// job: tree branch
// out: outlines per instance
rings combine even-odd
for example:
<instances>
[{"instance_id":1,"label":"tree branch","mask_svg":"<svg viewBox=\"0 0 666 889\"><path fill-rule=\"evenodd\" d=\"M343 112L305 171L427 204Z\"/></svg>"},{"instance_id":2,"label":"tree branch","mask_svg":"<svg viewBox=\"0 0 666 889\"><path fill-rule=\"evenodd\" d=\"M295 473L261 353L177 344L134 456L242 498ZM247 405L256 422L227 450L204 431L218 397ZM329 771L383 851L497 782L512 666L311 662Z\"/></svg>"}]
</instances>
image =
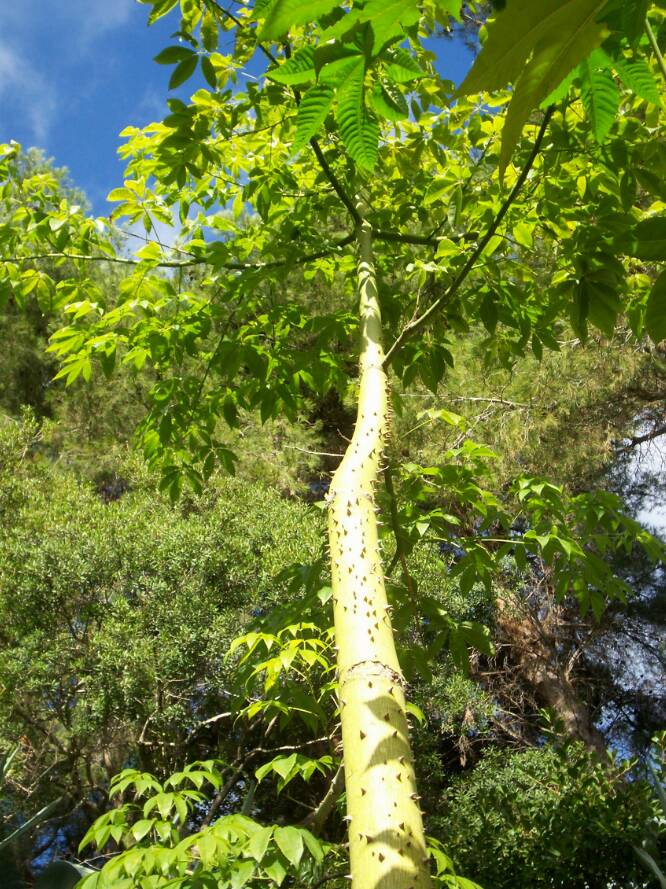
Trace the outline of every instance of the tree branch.
<instances>
[{"instance_id":1,"label":"tree branch","mask_svg":"<svg viewBox=\"0 0 666 889\"><path fill-rule=\"evenodd\" d=\"M413 235L404 233L381 230L373 231L373 238L376 240L426 246L437 247L442 240L447 239L455 242L473 240L479 237L479 232L470 232L460 235L443 236Z\"/></svg>"},{"instance_id":2,"label":"tree branch","mask_svg":"<svg viewBox=\"0 0 666 889\"><path fill-rule=\"evenodd\" d=\"M494 235L505 216L517 197L529 173L538 154L549 122L555 109L551 106L546 112L539 130L533 147L514 186L482 238L459 273L451 284L441 296L431 304L421 316L408 323L388 351L384 360L384 367L388 367L395 356L406 340L412 336L426 324L434 314L447 305L457 296L459 290L490 240Z\"/></svg>"},{"instance_id":3,"label":"tree branch","mask_svg":"<svg viewBox=\"0 0 666 889\"><path fill-rule=\"evenodd\" d=\"M326 793L316 808L301 821L301 826L308 828L312 833L316 834L320 833L333 809L338 798L343 791L345 786L343 765L341 764L338 768L328 788Z\"/></svg>"},{"instance_id":4,"label":"tree branch","mask_svg":"<svg viewBox=\"0 0 666 889\"><path fill-rule=\"evenodd\" d=\"M355 225L359 225L361 220L357 210L353 202L336 176L327 161L317 140L313 137L309 142L314 151L320 166L331 185L349 213Z\"/></svg>"},{"instance_id":5,"label":"tree branch","mask_svg":"<svg viewBox=\"0 0 666 889\"><path fill-rule=\"evenodd\" d=\"M333 255L339 250L353 242L355 238L355 234L350 234L333 243L329 248L309 254L284 260L273 260L265 262L251 263L232 262L219 264L211 262L204 258L195 258L188 260L161 261L154 264L156 268L174 268L179 269L208 264L231 271L242 271L261 270L303 264ZM20 263L48 259L66 259L79 261L106 262L134 266L139 266L144 261L125 257L90 254L92 255L59 252L49 252L38 254L33 254L22 257L0 257L0 263Z\"/></svg>"},{"instance_id":6,"label":"tree branch","mask_svg":"<svg viewBox=\"0 0 666 889\"><path fill-rule=\"evenodd\" d=\"M617 450L621 453L630 450L635 447L646 442L651 441L665 434L666 434L666 424L658 426L649 432L642 435L631 437L627 444Z\"/></svg>"}]
</instances>

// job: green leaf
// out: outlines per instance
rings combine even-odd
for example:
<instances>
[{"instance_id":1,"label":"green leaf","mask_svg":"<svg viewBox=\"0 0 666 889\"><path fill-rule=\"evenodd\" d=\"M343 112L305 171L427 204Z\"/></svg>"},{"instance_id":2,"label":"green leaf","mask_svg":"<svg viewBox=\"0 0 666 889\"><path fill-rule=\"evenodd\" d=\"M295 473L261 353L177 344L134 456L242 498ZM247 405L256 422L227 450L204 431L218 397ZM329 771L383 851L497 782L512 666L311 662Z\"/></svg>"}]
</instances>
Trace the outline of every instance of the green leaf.
<instances>
[{"instance_id":1,"label":"green leaf","mask_svg":"<svg viewBox=\"0 0 666 889\"><path fill-rule=\"evenodd\" d=\"M298 151L303 147L314 137L326 118L333 103L334 91L332 87L324 84L320 84L310 88L303 96L298 107L297 117L296 136L293 146L294 153Z\"/></svg>"},{"instance_id":2,"label":"green leaf","mask_svg":"<svg viewBox=\"0 0 666 889\"><path fill-rule=\"evenodd\" d=\"M397 47L387 50L381 57L388 63L386 67L386 73L390 79L396 83L408 83L426 76L425 73L416 60L407 50L401 47Z\"/></svg>"},{"instance_id":3,"label":"green leaf","mask_svg":"<svg viewBox=\"0 0 666 889\"><path fill-rule=\"evenodd\" d=\"M459 22L462 22L462 0L435 0L437 8L442 15L447 16L451 16Z\"/></svg>"},{"instance_id":4,"label":"green leaf","mask_svg":"<svg viewBox=\"0 0 666 889\"><path fill-rule=\"evenodd\" d=\"M208 9L206 9L203 18L201 26L201 36L204 47L208 52L214 52L218 46L218 28L215 17Z\"/></svg>"},{"instance_id":5,"label":"green leaf","mask_svg":"<svg viewBox=\"0 0 666 889\"><path fill-rule=\"evenodd\" d=\"M259 864L264 856L273 833L274 826L267 826L261 828L252 835L248 843L247 849L250 854Z\"/></svg>"},{"instance_id":6,"label":"green leaf","mask_svg":"<svg viewBox=\"0 0 666 889\"><path fill-rule=\"evenodd\" d=\"M660 95L656 80L645 60L640 58L629 61L622 59L612 59L612 65L626 87L627 87L639 97L651 103L656 104L660 103Z\"/></svg>"},{"instance_id":7,"label":"green leaf","mask_svg":"<svg viewBox=\"0 0 666 889\"><path fill-rule=\"evenodd\" d=\"M421 726L426 723L426 718L422 710L417 705L412 702L407 701L405 705L405 709L408 714L415 717Z\"/></svg>"},{"instance_id":8,"label":"green leaf","mask_svg":"<svg viewBox=\"0 0 666 889\"><path fill-rule=\"evenodd\" d=\"M274 81L288 85L301 86L315 80L316 76L314 64L314 48L309 45L302 48L278 68L268 71L266 76Z\"/></svg>"},{"instance_id":9,"label":"green leaf","mask_svg":"<svg viewBox=\"0 0 666 889\"><path fill-rule=\"evenodd\" d=\"M169 81L169 89L174 90L190 78L196 69L197 65L198 56L195 54L179 63L174 70Z\"/></svg>"},{"instance_id":10,"label":"green leaf","mask_svg":"<svg viewBox=\"0 0 666 889\"><path fill-rule=\"evenodd\" d=\"M531 113L591 51L601 43L605 34L605 27L596 20L605 0L542 0L538 4L532 0L509 0L506 8L488 28L488 38L474 65L457 92L461 95L499 89L511 82L515 82L514 94L508 109L503 131L500 158L500 176L504 172L524 126Z\"/></svg>"},{"instance_id":11,"label":"green leaf","mask_svg":"<svg viewBox=\"0 0 666 889\"><path fill-rule=\"evenodd\" d=\"M217 89L217 76L216 71L210 59L206 56L201 56L201 69L205 79L212 89Z\"/></svg>"},{"instance_id":12,"label":"green leaf","mask_svg":"<svg viewBox=\"0 0 666 889\"><path fill-rule=\"evenodd\" d=\"M494 334L498 321L498 312L493 293L487 293L484 297L479 310L481 319L484 325L490 334Z\"/></svg>"},{"instance_id":13,"label":"green leaf","mask_svg":"<svg viewBox=\"0 0 666 889\"><path fill-rule=\"evenodd\" d=\"M303 839L310 853L317 863L320 863L323 859L325 854L323 846L320 842L310 831L303 829L301 832Z\"/></svg>"},{"instance_id":14,"label":"green leaf","mask_svg":"<svg viewBox=\"0 0 666 889\"><path fill-rule=\"evenodd\" d=\"M158 0L154 2L153 7L148 19L148 24L151 25L156 21L165 15L175 7L178 1L179 0Z\"/></svg>"},{"instance_id":15,"label":"green leaf","mask_svg":"<svg viewBox=\"0 0 666 889\"><path fill-rule=\"evenodd\" d=\"M242 860L235 862L231 876L230 883L231 889L241 889L253 875L255 868L255 861Z\"/></svg>"},{"instance_id":16,"label":"green leaf","mask_svg":"<svg viewBox=\"0 0 666 889\"><path fill-rule=\"evenodd\" d=\"M592 280L586 282L588 305L588 316L590 321L599 329L610 338L613 334L617 317L621 307L621 302L617 292L606 284Z\"/></svg>"},{"instance_id":17,"label":"green leaf","mask_svg":"<svg viewBox=\"0 0 666 889\"><path fill-rule=\"evenodd\" d=\"M275 0L270 7L258 34L258 40L275 40L287 33L290 28L314 21L319 17L332 11L338 4L338 0Z\"/></svg>"},{"instance_id":18,"label":"green leaf","mask_svg":"<svg viewBox=\"0 0 666 889\"><path fill-rule=\"evenodd\" d=\"M182 46L170 46L161 51L158 55L154 57L154 61L160 64L175 64L191 58L195 54L192 49Z\"/></svg>"},{"instance_id":19,"label":"green leaf","mask_svg":"<svg viewBox=\"0 0 666 889\"><path fill-rule=\"evenodd\" d=\"M130 832L135 840L139 841L145 837L150 831L155 823L155 819L141 819L133 825Z\"/></svg>"},{"instance_id":20,"label":"green leaf","mask_svg":"<svg viewBox=\"0 0 666 889\"><path fill-rule=\"evenodd\" d=\"M654 342L658 343L666 339L666 269L658 277L651 290L647 300L645 318L645 330Z\"/></svg>"},{"instance_id":21,"label":"green leaf","mask_svg":"<svg viewBox=\"0 0 666 889\"><path fill-rule=\"evenodd\" d=\"M513 236L516 243L528 249L532 249L533 245L533 225L526 222L519 222L513 228Z\"/></svg>"},{"instance_id":22,"label":"green leaf","mask_svg":"<svg viewBox=\"0 0 666 889\"><path fill-rule=\"evenodd\" d=\"M337 93L337 101L336 120L342 140L351 157L361 169L371 171L374 167L377 155L379 136L379 128L376 118L365 108L363 83L365 67L365 59L360 56L346 61L347 65L344 80ZM353 62L353 66L348 63Z\"/></svg>"},{"instance_id":23,"label":"green leaf","mask_svg":"<svg viewBox=\"0 0 666 889\"><path fill-rule=\"evenodd\" d=\"M263 866L263 872L279 886L281 885L287 875L287 871L279 858L276 858L267 865Z\"/></svg>"},{"instance_id":24,"label":"green leaf","mask_svg":"<svg viewBox=\"0 0 666 889\"><path fill-rule=\"evenodd\" d=\"M639 222L634 229L635 241L631 255L646 261L666 261L666 216L653 216Z\"/></svg>"},{"instance_id":25,"label":"green leaf","mask_svg":"<svg viewBox=\"0 0 666 889\"><path fill-rule=\"evenodd\" d=\"M488 37L477 59L458 90L459 95L502 89L509 83L517 81L524 69L525 64L534 51L535 56L551 48L557 48L559 52L570 53L569 43L580 35L581 29L595 28L595 20L606 0L508 0L506 7L488 27ZM574 62L567 62L566 70L544 94L551 92L571 69L577 65L581 57L577 56Z\"/></svg>"},{"instance_id":26,"label":"green leaf","mask_svg":"<svg viewBox=\"0 0 666 889\"><path fill-rule=\"evenodd\" d=\"M287 859L294 867L298 867L303 854L304 848L303 838L300 831L296 828L291 826L285 827L276 827L274 833L274 839L277 846Z\"/></svg>"},{"instance_id":27,"label":"green leaf","mask_svg":"<svg viewBox=\"0 0 666 889\"><path fill-rule=\"evenodd\" d=\"M620 103L620 96L611 71L603 67L605 60L604 54L595 51L586 59L581 62L578 69L581 77L581 91L583 103L596 141L599 143L603 142L614 122Z\"/></svg>"},{"instance_id":28,"label":"green leaf","mask_svg":"<svg viewBox=\"0 0 666 889\"><path fill-rule=\"evenodd\" d=\"M393 38L402 34L405 29L419 22L420 13L416 0L369 0L363 8L359 20L363 22L370 22L374 37L373 48L375 54Z\"/></svg>"},{"instance_id":29,"label":"green leaf","mask_svg":"<svg viewBox=\"0 0 666 889\"><path fill-rule=\"evenodd\" d=\"M46 867L35 882L35 889L73 889L81 881L83 877L95 874L97 872L90 868L69 862L63 861L56 861Z\"/></svg>"},{"instance_id":30,"label":"green leaf","mask_svg":"<svg viewBox=\"0 0 666 889\"><path fill-rule=\"evenodd\" d=\"M408 117L409 112L406 99L397 87L392 83L386 81L382 82L375 82L372 92L369 97L371 105L376 113L381 117L393 122L397 122Z\"/></svg>"}]
</instances>

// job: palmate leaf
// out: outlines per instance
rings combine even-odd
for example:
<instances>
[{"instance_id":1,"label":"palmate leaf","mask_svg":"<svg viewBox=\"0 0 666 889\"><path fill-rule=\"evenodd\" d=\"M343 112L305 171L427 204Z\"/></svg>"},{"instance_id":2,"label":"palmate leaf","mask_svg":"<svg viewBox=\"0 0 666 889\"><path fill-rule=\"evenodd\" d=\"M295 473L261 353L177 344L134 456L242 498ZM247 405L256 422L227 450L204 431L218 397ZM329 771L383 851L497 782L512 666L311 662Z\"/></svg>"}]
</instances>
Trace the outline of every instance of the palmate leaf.
<instances>
[{"instance_id":1,"label":"palmate leaf","mask_svg":"<svg viewBox=\"0 0 666 889\"><path fill-rule=\"evenodd\" d=\"M370 102L374 111L381 117L392 122L397 122L408 117L409 111L405 97L395 85L386 81L374 83L372 94L370 94Z\"/></svg>"},{"instance_id":2,"label":"palmate leaf","mask_svg":"<svg viewBox=\"0 0 666 889\"><path fill-rule=\"evenodd\" d=\"M294 86L301 86L315 80L316 76L314 64L314 47L309 45L302 48L283 64L277 68L269 71L267 75L270 79L283 84Z\"/></svg>"},{"instance_id":3,"label":"palmate leaf","mask_svg":"<svg viewBox=\"0 0 666 889\"><path fill-rule=\"evenodd\" d=\"M277 39L287 33L290 28L313 21L319 17L332 11L338 4L338 0L274 0L266 12L264 22L259 31L258 36L259 40L272 40Z\"/></svg>"},{"instance_id":4,"label":"palmate leaf","mask_svg":"<svg viewBox=\"0 0 666 889\"><path fill-rule=\"evenodd\" d=\"M509 106L502 134L499 169L500 177L502 177L530 114L586 56L602 42L606 28L596 21L600 4L599 0L577 0L571 10L572 2L564 2L558 14L552 16L553 29L537 44L532 58L516 83L513 97Z\"/></svg>"},{"instance_id":5,"label":"palmate leaf","mask_svg":"<svg viewBox=\"0 0 666 889\"><path fill-rule=\"evenodd\" d=\"M371 171L374 167L377 155L379 135L379 128L376 118L366 107L364 101L364 78L365 66L364 59L360 57L355 67L348 66L343 85L338 89L337 98L336 120L341 138L350 156L361 169Z\"/></svg>"},{"instance_id":6,"label":"palmate leaf","mask_svg":"<svg viewBox=\"0 0 666 889\"><path fill-rule=\"evenodd\" d=\"M583 60L578 67L581 83L581 94L586 113L591 125L595 140L599 143L603 142L614 122L620 104L620 95L612 74L607 65L607 57L599 51L594 51L588 58Z\"/></svg>"},{"instance_id":7,"label":"palmate leaf","mask_svg":"<svg viewBox=\"0 0 666 889\"><path fill-rule=\"evenodd\" d=\"M315 136L328 114L333 102L334 90L329 84L319 84L311 88L304 94L298 107L296 137L293 146L294 152L299 151Z\"/></svg>"},{"instance_id":8,"label":"palmate leaf","mask_svg":"<svg viewBox=\"0 0 666 889\"><path fill-rule=\"evenodd\" d=\"M626 87L639 97L651 103L656 104L660 103L660 97L658 85L647 63L643 59L637 58L632 60L620 59L614 59L610 60L613 67Z\"/></svg>"},{"instance_id":9,"label":"palmate leaf","mask_svg":"<svg viewBox=\"0 0 666 889\"><path fill-rule=\"evenodd\" d=\"M593 49L600 45L606 32L605 26L596 20L606 0L509 0L506 8L489 27L488 40L457 93L463 95L502 88L509 82L515 82L514 95L510 104L503 130L500 160L500 176L504 172L524 125L530 114Z\"/></svg>"},{"instance_id":10,"label":"palmate leaf","mask_svg":"<svg viewBox=\"0 0 666 889\"><path fill-rule=\"evenodd\" d=\"M373 34L373 50L375 54L393 38L402 34L405 29L417 23L420 16L417 0L370 0L363 8L358 21L371 23Z\"/></svg>"}]
</instances>

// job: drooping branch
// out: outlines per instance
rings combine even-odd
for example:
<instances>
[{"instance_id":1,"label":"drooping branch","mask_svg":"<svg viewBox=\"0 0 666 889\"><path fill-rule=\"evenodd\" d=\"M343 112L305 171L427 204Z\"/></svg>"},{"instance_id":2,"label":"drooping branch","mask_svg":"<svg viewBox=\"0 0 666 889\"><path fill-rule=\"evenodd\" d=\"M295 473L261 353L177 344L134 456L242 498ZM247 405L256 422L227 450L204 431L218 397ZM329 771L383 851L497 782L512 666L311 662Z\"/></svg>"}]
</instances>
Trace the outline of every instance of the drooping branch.
<instances>
[{"instance_id":1,"label":"drooping branch","mask_svg":"<svg viewBox=\"0 0 666 889\"><path fill-rule=\"evenodd\" d=\"M628 451L642 444L653 440L666 434L666 424L664 424L654 428L645 434L631 437L627 443L617 450L620 452Z\"/></svg>"},{"instance_id":2,"label":"drooping branch","mask_svg":"<svg viewBox=\"0 0 666 889\"><path fill-rule=\"evenodd\" d=\"M453 301L489 242L496 232L510 208L514 203L524 184L538 154L549 122L555 109L551 106L546 111L532 149L511 191L492 221L484 235L454 280L441 296L437 299L418 317L406 325L386 354L383 366L388 367L395 356L407 340L424 327L433 316Z\"/></svg>"}]
</instances>

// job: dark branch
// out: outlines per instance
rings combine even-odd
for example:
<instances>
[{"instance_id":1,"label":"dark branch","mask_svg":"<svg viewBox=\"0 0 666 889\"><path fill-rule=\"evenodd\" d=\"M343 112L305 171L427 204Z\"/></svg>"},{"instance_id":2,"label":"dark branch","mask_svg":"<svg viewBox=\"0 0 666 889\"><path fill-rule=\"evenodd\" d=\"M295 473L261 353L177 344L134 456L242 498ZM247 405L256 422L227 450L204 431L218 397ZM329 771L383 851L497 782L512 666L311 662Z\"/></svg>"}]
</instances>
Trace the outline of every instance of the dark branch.
<instances>
[{"instance_id":1,"label":"dark branch","mask_svg":"<svg viewBox=\"0 0 666 889\"><path fill-rule=\"evenodd\" d=\"M549 122L555 109L551 106L546 112L539 130L533 147L514 186L482 238L479 242L467 261L452 283L440 297L432 303L422 315L407 324L391 347L388 351L384 360L384 367L388 367L395 356L406 340L426 325L433 315L452 302L485 248L497 230L505 216L517 197L529 173L538 154Z\"/></svg>"},{"instance_id":2,"label":"dark branch","mask_svg":"<svg viewBox=\"0 0 666 889\"><path fill-rule=\"evenodd\" d=\"M621 452L625 452L646 442L651 441L665 434L666 434L666 424L656 427L649 432L639 436L631 437L625 445L618 449Z\"/></svg>"},{"instance_id":3,"label":"dark branch","mask_svg":"<svg viewBox=\"0 0 666 889\"><path fill-rule=\"evenodd\" d=\"M415 235L382 230L373 231L373 238L380 241L393 242L434 247L437 247L441 241L447 239L455 242L462 241L474 240L479 237L479 232L470 232L460 235L439 236Z\"/></svg>"},{"instance_id":4,"label":"dark branch","mask_svg":"<svg viewBox=\"0 0 666 889\"><path fill-rule=\"evenodd\" d=\"M340 199L348 211L356 225L360 224L360 217L353 202L336 176L327 161L317 140L314 137L310 142L322 170Z\"/></svg>"}]
</instances>

